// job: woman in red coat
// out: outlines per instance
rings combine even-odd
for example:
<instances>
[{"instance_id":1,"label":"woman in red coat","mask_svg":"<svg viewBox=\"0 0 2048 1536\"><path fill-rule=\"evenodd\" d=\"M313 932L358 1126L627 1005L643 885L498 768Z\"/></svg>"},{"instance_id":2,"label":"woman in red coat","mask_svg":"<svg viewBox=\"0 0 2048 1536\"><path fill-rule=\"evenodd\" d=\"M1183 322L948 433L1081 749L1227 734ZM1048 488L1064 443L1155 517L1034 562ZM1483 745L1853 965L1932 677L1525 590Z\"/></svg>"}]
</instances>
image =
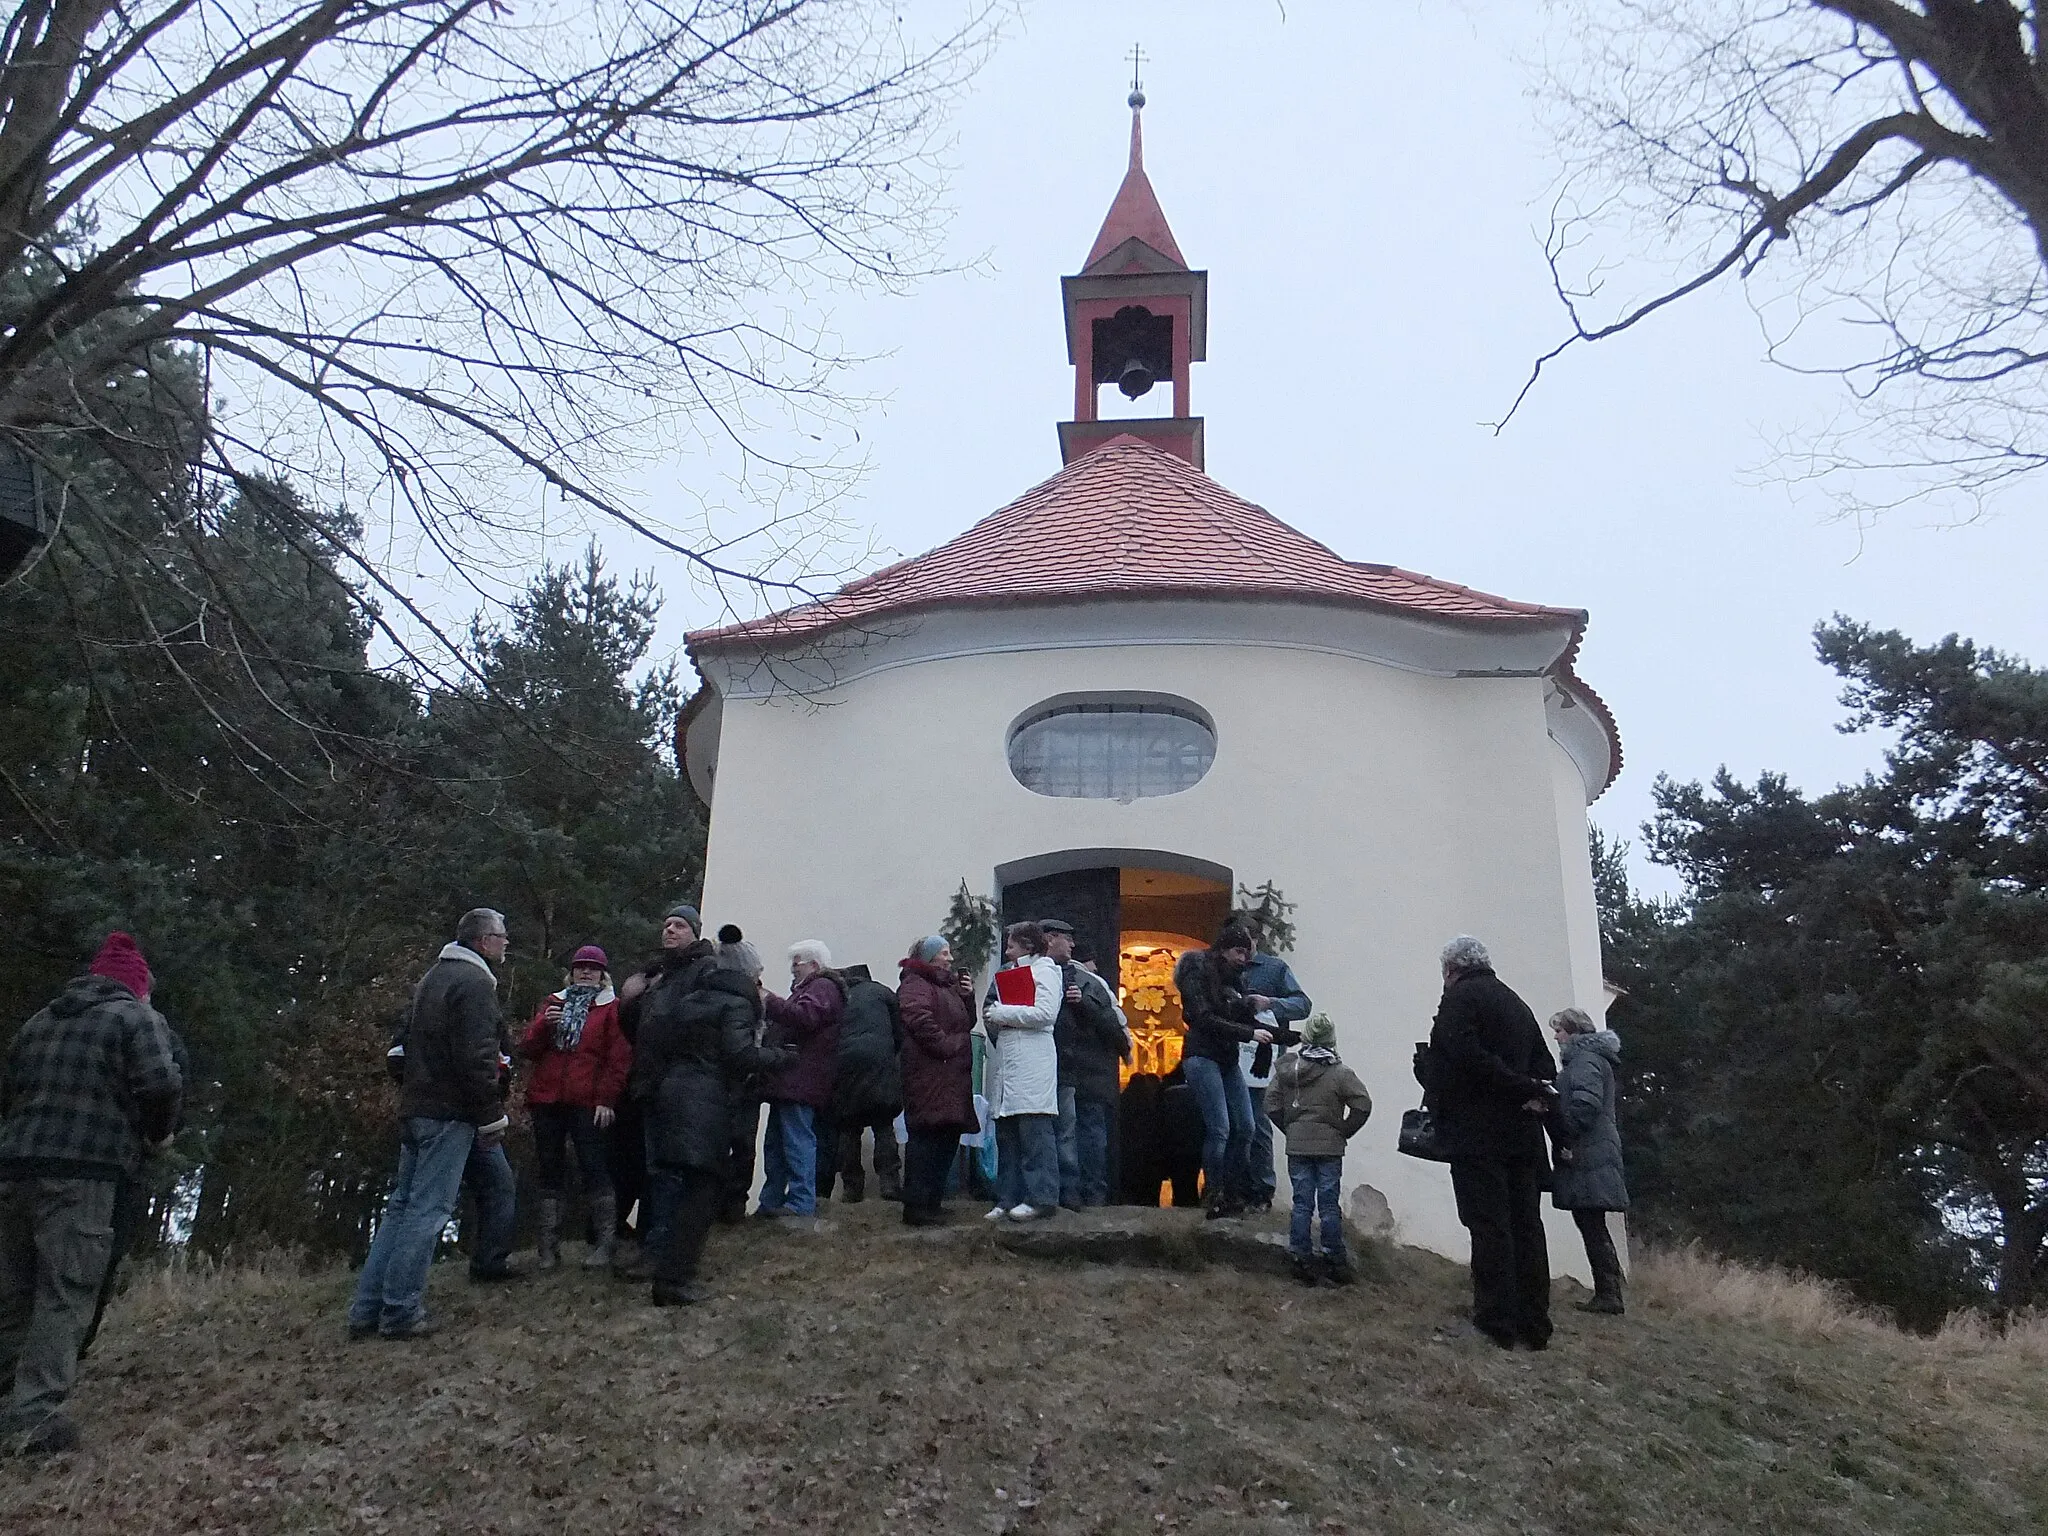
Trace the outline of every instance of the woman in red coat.
<instances>
[{"instance_id":1,"label":"woman in red coat","mask_svg":"<svg viewBox=\"0 0 2048 1536\"><path fill-rule=\"evenodd\" d=\"M947 1176L955 1160L961 1135L979 1129L972 1095L972 977L953 971L951 950L945 938L933 936L920 940L901 964L901 979L897 996L903 1032L901 1072L908 1140L904 1170L903 1221L912 1226L937 1225L944 1221L943 1199Z\"/></svg>"},{"instance_id":2,"label":"woman in red coat","mask_svg":"<svg viewBox=\"0 0 2048 1536\"><path fill-rule=\"evenodd\" d=\"M534 1063L526 1095L533 1128L542 1194L538 1267L551 1270L559 1265L559 1240L570 1147L574 1148L597 1241L583 1261L585 1269L608 1267L615 1238L615 1198L607 1161L606 1138L631 1065L631 1048L617 1022L619 1006L608 973L608 959L602 948L586 944L572 958L568 986L546 999L520 1040L519 1053Z\"/></svg>"}]
</instances>

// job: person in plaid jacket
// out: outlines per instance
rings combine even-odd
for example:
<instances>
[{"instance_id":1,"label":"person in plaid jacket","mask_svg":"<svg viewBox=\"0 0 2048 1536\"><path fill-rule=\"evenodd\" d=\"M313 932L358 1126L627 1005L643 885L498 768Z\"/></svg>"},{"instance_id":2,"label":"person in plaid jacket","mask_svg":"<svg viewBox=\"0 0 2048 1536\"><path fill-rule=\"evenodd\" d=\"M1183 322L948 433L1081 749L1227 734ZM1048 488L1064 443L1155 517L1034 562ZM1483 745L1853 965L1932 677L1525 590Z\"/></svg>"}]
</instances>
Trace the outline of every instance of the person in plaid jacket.
<instances>
[{"instance_id":1,"label":"person in plaid jacket","mask_svg":"<svg viewBox=\"0 0 2048 1536\"><path fill-rule=\"evenodd\" d=\"M154 978L130 935L111 934L87 971L20 1028L0 1079L0 1384L9 1388L0 1423L8 1449L20 1452L63 1451L77 1445L78 1434L62 1410L75 1381L80 1344L92 1320L102 1279L112 1259L113 1217L118 1182L136 1177L146 1156L165 1147L177 1124L184 1086L166 1021L148 1005Z\"/></svg>"}]
</instances>

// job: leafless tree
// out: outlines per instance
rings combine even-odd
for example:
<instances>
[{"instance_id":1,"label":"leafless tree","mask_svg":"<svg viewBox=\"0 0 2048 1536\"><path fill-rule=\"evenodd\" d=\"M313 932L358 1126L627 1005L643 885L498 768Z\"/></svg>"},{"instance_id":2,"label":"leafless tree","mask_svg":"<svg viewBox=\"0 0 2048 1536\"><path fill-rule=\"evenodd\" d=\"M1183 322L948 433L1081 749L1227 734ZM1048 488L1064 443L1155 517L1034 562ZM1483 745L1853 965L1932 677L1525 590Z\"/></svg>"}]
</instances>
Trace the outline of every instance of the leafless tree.
<instances>
[{"instance_id":1,"label":"leafless tree","mask_svg":"<svg viewBox=\"0 0 2048 1536\"><path fill-rule=\"evenodd\" d=\"M75 469L78 443L150 467L136 476L174 525L210 504L161 474L161 441L133 454L135 382L180 367L187 382L158 392L183 421L180 456L228 485L292 482L316 505L347 504L370 519L366 538L325 517L292 520L277 532L333 557L403 643L439 630L405 578L429 562L480 582L533 551L540 494L585 523L629 527L724 583L800 582L817 526L769 504L770 568L648 515L633 493L638 472L694 435L752 472L791 468L789 421L836 420L838 354L802 317L821 284L903 284L932 260L936 111L989 41L988 8L965 0L947 32L911 35L891 5L848 0L18 0L0 35L0 270L12 275L0 332L0 436L54 468ZM103 482L73 475L67 516L110 519Z\"/></svg>"},{"instance_id":2,"label":"leafless tree","mask_svg":"<svg viewBox=\"0 0 2048 1536\"><path fill-rule=\"evenodd\" d=\"M1683 299L1726 281L1746 286L1774 359L1798 370L1838 374L1857 403L1848 424L1804 442L1793 464L1825 478L1849 506L1868 511L1934 492L1975 501L2048 462L2048 129L2048 44L2040 5L2014 0L1555 0L1545 100L1566 153L1567 174L1551 220L1547 252L1571 333L1537 361L1517 407L1548 365L1573 347L1629 332ZM1630 290L1646 255L1657 255L1655 277Z\"/></svg>"}]
</instances>

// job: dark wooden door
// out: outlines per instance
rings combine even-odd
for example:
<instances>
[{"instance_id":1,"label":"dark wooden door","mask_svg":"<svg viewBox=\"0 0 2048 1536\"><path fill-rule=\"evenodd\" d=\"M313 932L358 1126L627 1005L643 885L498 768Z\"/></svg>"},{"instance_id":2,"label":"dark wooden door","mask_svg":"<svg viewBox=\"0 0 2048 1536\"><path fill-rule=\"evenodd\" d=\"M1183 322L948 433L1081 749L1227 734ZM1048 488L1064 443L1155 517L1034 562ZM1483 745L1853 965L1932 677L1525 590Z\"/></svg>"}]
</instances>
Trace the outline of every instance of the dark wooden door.
<instances>
[{"instance_id":1,"label":"dark wooden door","mask_svg":"<svg viewBox=\"0 0 2048 1536\"><path fill-rule=\"evenodd\" d=\"M1095 956L1098 970L1115 994L1118 984L1118 958L1121 930L1119 868L1109 867L1071 871L1004 886L1001 898L1002 923L1058 918L1072 924L1079 944Z\"/></svg>"}]
</instances>

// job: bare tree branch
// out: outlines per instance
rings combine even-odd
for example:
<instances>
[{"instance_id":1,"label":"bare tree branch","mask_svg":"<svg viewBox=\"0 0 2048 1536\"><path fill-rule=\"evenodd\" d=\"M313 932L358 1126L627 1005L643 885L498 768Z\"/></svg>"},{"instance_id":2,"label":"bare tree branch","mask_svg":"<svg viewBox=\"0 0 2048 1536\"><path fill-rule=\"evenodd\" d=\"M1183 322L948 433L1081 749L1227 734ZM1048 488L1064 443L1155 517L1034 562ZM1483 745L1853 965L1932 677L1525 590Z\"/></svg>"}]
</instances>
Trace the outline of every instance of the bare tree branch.
<instances>
[{"instance_id":1,"label":"bare tree branch","mask_svg":"<svg viewBox=\"0 0 2048 1536\"><path fill-rule=\"evenodd\" d=\"M1558 0L1580 25L1547 93L1569 166L1544 247L1569 334L1537 358L1500 425L1513 418L1549 365L1577 345L1610 339L1725 279L1743 283L1767 316L1790 306L1793 321L1771 320L1770 356L1790 367L1843 378L1862 411L1858 432L1809 447L1811 472L1838 480L1850 505L1866 509L1937 491L1976 496L2048 458L2048 417L2037 404L2033 370L2048 356L2048 67L2033 6L1995 0L1612 0L1593 25L1585 0ZM1645 233L1693 254L1682 275L1639 298L1607 299L1620 262L1605 242L1618 232L1638 245Z\"/></svg>"}]
</instances>

